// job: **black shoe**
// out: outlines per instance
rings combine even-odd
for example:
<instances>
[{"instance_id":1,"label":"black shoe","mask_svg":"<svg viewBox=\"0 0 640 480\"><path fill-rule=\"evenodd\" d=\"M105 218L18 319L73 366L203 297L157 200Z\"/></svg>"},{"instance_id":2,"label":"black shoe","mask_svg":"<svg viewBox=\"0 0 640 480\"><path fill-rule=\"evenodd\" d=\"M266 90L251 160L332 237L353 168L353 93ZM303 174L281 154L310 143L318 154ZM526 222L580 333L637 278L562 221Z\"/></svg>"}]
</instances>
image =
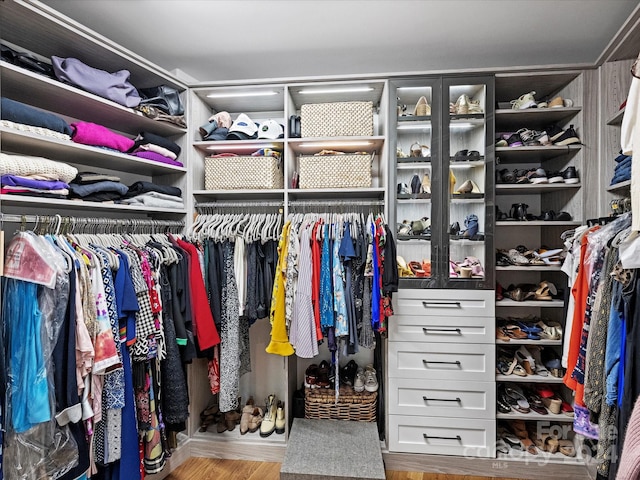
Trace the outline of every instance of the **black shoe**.
<instances>
[{"instance_id":1,"label":"black shoe","mask_svg":"<svg viewBox=\"0 0 640 480\"><path fill-rule=\"evenodd\" d=\"M358 367L357 363L353 360L350 360L345 366L340 369L340 377L341 383L351 386L353 386L354 381L355 377Z\"/></svg>"},{"instance_id":2,"label":"black shoe","mask_svg":"<svg viewBox=\"0 0 640 480\"><path fill-rule=\"evenodd\" d=\"M549 126L544 130L546 131L550 141L553 143L565 132L559 126L554 124L554 125Z\"/></svg>"},{"instance_id":3,"label":"black shoe","mask_svg":"<svg viewBox=\"0 0 640 480\"><path fill-rule=\"evenodd\" d=\"M421 189L422 187L420 178L417 174L412 177L411 184L411 191L413 194L417 194L421 193Z\"/></svg>"},{"instance_id":4,"label":"black shoe","mask_svg":"<svg viewBox=\"0 0 640 480\"><path fill-rule=\"evenodd\" d=\"M555 218L556 221L570 221L572 220L572 216L567 212L563 211L557 214Z\"/></svg>"},{"instance_id":5,"label":"black shoe","mask_svg":"<svg viewBox=\"0 0 640 480\"><path fill-rule=\"evenodd\" d=\"M523 145L522 139L518 133L513 133L507 140L508 146L511 147L522 147Z\"/></svg>"},{"instance_id":6,"label":"black shoe","mask_svg":"<svg viewBox=\"0 0 640 480\"><path fill-rule=\"evenodd\" d=\"M555 171L548 173L548 183L552 184L557 183L564 183L564 181L563 172Z\"/></svg>"},{"instance_id":7,"label":"black shoe","mask_svg":"<svg viewBox=\"0 0 640 480\"><path fill-rule=\"evenodd\" d=\"M450 227L449 232L450 235L458 235L458 234L460 231L460 226L458 222L454 222Z\"/></svg>"},{"instance_id":8,"label":"black shoe","mask_svg":"<svg viewBox=\"0 0 640 480\"><path fill-rule=\"evenodd\" d=\"M580 144L581 142L577 135L575 130L571 124L570 127L566 130L558 137L554 140L552 140L553 144L561 146L567 146L573 144Z\"/></svg>"},{"instance_id":9,"label":"black shoe","mask_svg":"<svg viewBox=\"0 0 640 480\"><path fill-rule=\"evenodd\" d=\"M540 217L540 220L547 221L552 221L556 220L556 215L554 211L553 210L549 210L549 211L543 211Z\"/></svg>"},{"instance_id":10,"label":"black shoe","mask_svg":"<svg viewBox=\"0 0 640 480\"><path fill-rule=\"evenodd\" d=\"M497 183L501 183L510 184L515 183L516 179L515 174L506 168L499 171L498 180L500 181Z\"/></svg>"},{"instance_id":11,"label":"black shoe","mask_svg":"<svg viewBox=\"0 0 640 480\"><path fill-rule=\"evenodd\" d=\"M569 166L562 172L561 173L564 183L571 184L575 184L579 183L579 178L575 167L573 166Z\"/></svg>"}]
</instances>

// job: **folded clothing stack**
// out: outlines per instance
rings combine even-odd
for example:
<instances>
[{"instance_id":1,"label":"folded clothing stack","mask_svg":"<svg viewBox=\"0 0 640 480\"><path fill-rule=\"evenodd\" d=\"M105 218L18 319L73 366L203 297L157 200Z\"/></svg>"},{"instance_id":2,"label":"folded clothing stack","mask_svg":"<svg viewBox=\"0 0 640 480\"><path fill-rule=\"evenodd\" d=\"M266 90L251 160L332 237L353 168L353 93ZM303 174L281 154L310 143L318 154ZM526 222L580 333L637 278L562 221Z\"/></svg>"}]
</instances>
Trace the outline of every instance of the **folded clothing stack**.
<instances>
[{"instance_id":1,"label":"folded clothing stack","mask_svg":"<svg viewBox=\"0 0 640 480\"><path fill-rule=\"evenodd\" d=\"M614 185L631 179L631 169L632 157L621 153L615 158L616 165L614 169L614 175L609 185Z\"/></svg>"},{"instance_id":2,"label":"folded clothing stack","mask_svg":"<svg viewBox=\"0 0 640 480\"><path fill-rule=\"evenodd\" d=\"M84 201L103 202L114 201L122 199L128 191L128 187L120 182L120 178L115 176L90 172L80 172L69 185L70 191L70 197L80 199Z\"/></svg>"},{"instance_id":3,"label":"folded clothing stack","mask_svg":"<svg viewBox=\"0 0 640 480\"><path fill-rule=\"evenodd\" d=\"M142 206L180 209L185 207L181 197L182 193L180 188L166 185L159 185L145 181L138 181L131 185L121 202L125 204Z\"/></svg>"},{"instance_id":4,"label":"folded clothing stack","mask_svg":"<svg viewBox=\"0 0 640 480\"><path fill-rule=\"evenodd\" d=\"M76 168L66 164L41 157L0 153L0 172L1 194L34 196L50 198L66 198L69 192L69 183L77 174Z\"/></svg>"},{"instance_id":5,"label":"folded clothing stack","mask_svg":"<svg viewBox=\"0 0 640 480\"><path fill-rule=\"evenodd\" d=\"M113 132L104 126L89 122L77 122L70 124L73 131L72 140L77 143L109 149L125 153L133 147L134 141L122 135Z\"/></svg>"},{"instance_id":6,"label":"folded clothing stack","mask_svg":"<svg viewBox=\"0 0 640 480\"><path fill-rule=\"evenodd\" d=\"M184 166L177 159L181 152L181 147L169 139L147 132L141 132L136 138L132 147L128 150L133 156L171 165L178 166Z\"/></svg>"},{"instance_id":7,"label":"folded clothing stack","mask_svg":"<svg viewBox=\"0 0 640 480\"><path fill-rule=\"evenodd\" d=\"M63 119L56 115L4 97L2 96L0 106L0 119L3 120L3 125L9 127L62 139L68 140L71 138L72 130L71 126ZM33 127L32 129L24 128L26 126Z\"/></svg>"}]
</instances>

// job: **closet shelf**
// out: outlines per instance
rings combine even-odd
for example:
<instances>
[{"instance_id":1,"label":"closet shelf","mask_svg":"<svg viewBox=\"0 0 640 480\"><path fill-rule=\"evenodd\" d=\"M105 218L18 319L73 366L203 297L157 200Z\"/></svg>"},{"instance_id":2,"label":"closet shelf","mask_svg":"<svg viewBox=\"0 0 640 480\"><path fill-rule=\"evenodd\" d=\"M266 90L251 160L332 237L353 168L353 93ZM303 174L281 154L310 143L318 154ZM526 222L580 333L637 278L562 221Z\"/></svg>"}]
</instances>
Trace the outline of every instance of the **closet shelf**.
<instances>
[{"instance_id":1,"label":"closet shelf","mask_svg":"<svg viewBox=\"0 0 640 480\"><path fill-rule=\"evenodd\" d=\"M567 146L534 146L512 147L495 147L495 156L500 158L500 164L511 163L527 163L552 159L560 156L578 152L582 146L579 145L571 145Z\"/></svg>"},{"instance_id":2,"label":"closet shelf","mask_svg":"<svg viewBox=\"0 0 640 480\"><path fill-rule=\"evenodd\" d=\"M528 266L495 266L496 271L501 271L524 272L540 271L551 272L557 272L562 271L561 266L557 265L536 265Z\"/></svg>"},{"instance_id":3,"label":"closet shelf","mask_svg":"<svg viewBox=\"0 0 640 480\"><path fill-rule=\"evenodd\" d=\"M114 130L132 135L136 135L144 130L163 136L183 135L186 130L174 124L165 122L155 121L132 109L125 107L114 102L72 86L4 62L0 62L0 74L2 78L2 95L21 102L51 111L57 114L79 119L89 119L93 122Z\"/></svg>"},{"instance_id":4,"label":"closet shelf","mask_svg":"<svg viewBox=\"0 0 640 480\"><path fill-rule=\"evenodd\" d=\"M280 151L284 150L284 140L257 140L244 140L212 141L198 141L191 143L194 147L208 155L214 155L218 153L227 151L241 155L248 155L254 151L263 148L269 148Z\"/></svg>"},{"instance_id":5,"label":"closet shelf","mask_svg":"<svg viewBox=\"0 0 640 480\"><path fill-rule=\"evenodd\" d=\"M535 220L533 221L497 221L495 226L529 227L552 226L578 226L582 224L582 222L573 220L574 221L551 221Z\"/></svg>"},{"instance_id":6,"label":"closet shelf","mask_svg":"<svg viewBox=\"0 0 640 480\"><path fill-rule=\"evenodd\" d=\"M631 180L627 180L610 186L606 188L607 191L612 193L622 191L628 191L631 187Z\"/></svg>"},{"instance_id":7,"label":"closet shelf","mask_svg":"<svg viewBox=\"0 0 640 480\"><path fill-rule=\"evenodd\" d=\"M507 346L512 345L550 346L561 346L564 342L561 340L547 340L543 339L537 340L521 339L512 339L509 341L505 341L496 339L496 344Z\"/></svg>"},{"instance_id":8,"label":"closet shelf","mask_svg":"<svg viewBox=\"0 0 640 480\"><path fill-rule=\"evenodd\" d=\"M216 112L225 111L233 113L248 112L253 120L258 121L252 117L258 118L260 112L268 112L268 118L272 118L276 119L281 116L281 124L284 118L284 106L285 102L283 85L244 85L240 86L230 86L193 88L193 91L202 101ZM240 93L245 94L255 94L243 96L236 95ZM259 93L267 93L271 93L267 95L256 95ZM208 95L218 95L218 98L212 97ZM275 112L279 112L276 116Z\"/></svg>"},{"instance_id":9,"label":"closet shelf","mask_svg":"<svg viewBox=\"0 0 640 480\"><path fill-rule=\"evenodd\" d=\"M575 184L557 183L550 184L496 184L496 195L513 194L525 195L528 194L537 194L570 189L578 189L582 187L580 183Z\"/></svg>"},{"instance_id":10,"label":"closet shelf","mask_svg":"<svg viewBox=\"0 0 640 480\"><path fill-rule=\"evenodd\" d=\"M537 300L515 301L510 299L504 298L505 299L496 302L496 307L523 307L558 308L564 306L564 302L561 300L541 301L543 300L535 301Z\"/></svg>"},{"instance_id":11,"label":"closet shelf","mask_svg":"<svg viewBox=\"0 0 640 480\"><path fill-rule=\"evenodd\" d=\"M535 97L539 99L544 99L553 95L560 91L577 78L582 72L581 70L543 72L503 73L496 73L495 80L496 100L499 102L518 98L523 93L531 91L534 84L536 93Z\"/></svg>"},{"instance_id":12,"label":"closet shelf","mask_svg":"<svg viewBox=\"0 0 640 480\"><path fill-rule=\"evenodd\" d=\"M416 158L414 162L412 158L397 158L397 170L412 170L431 169L432 165L430 161L427 161L420 158Z\"/></svg>"},{"instance_id":13,"label":"closet shelf","mask_svg":"<svg viewBox=\"0 0 640 480\"><path fill-rule=\"evenodd\" d=\"M41 156L51 159L92 167L104 168L144 175L158 175L178 173L184 173L188 170L184 167L164 164L129 155L95 147L21 131L5 127L0 127L0 135L3 151L28 155Z\"/></svg>"},{"instance_id":14,"label":"closet shelf","mask_svg":"<svg viewBox=\"0 0 640 480\"><path fill-rule=\"evenodd\" d=\"M378 156L382 155L382 150L385 140L385 136L344 136L340 137L315 137L288 139L287 142L295 154L312 155L324 149L331 149L346 152L352 152L364 151L371 152L376 151Z\"/></svg>"},{"instance_id":15,"label":"closet shelf","mask_svg":"<svg viewBox=\"0 0 640 480\"><path fill-rule=\"evenodd\" d=\"M576 115L581 111L581 107L562 107L560 108L542 108L544 109L531 108L523 110L499 109L495 110L495 123L497 132L504 128L514 131L525 126L529 128L543 127L552 123L557 123Z\"/></svg>"},{"instance_id":16,"label":"closet shelf","mask_svg":"<svg viewBox=\"0 0 640 480\"><path fill-rule=\"evenodd\" d=\"M508 375L496 374L496 382L529 383L538 383L559 384L563 384L563 379L556 377L550 375L545 377L538 375L528 375L523 377L516 375Z\"/></svg>"},{"instance_id":17,"label":"closet shelf","mask_svg":"<svg viewBox=\"0 0 640 480\"><path fill-rule=\"evenodd\" d=\"M574 418L575 417L562 414L556 414L550 413L543 415L533 411L525 414L512 411L508 413L496 413L496 418L499 420L514 420L537 421L572 423Z\"/></svg>"},{"instance_id":18,"label":"closet shelf","mask_svg":"<svg viewBox=\"0 0 640 480\"><path fill-rule=\"evenodd\" d=\"M575 457L569 457L560 453L551 453L538 451L538 455L533 455L525 451L517 450L512 449L509 454L497 453L497 460L504 461L512 460L519 463L529 463L537 465L552 464L577 465L584 467L585 461L583 458ZM581 450L577 449L578 453ZM518 468L515 465L514 468Z\"/></svg>"},{"instance_id":19,"label":"closet shelf","mask_svg":"<svg viewBox=\"0 0 640 480\"><path fill-rule=\"evenodd\" d=\"M211 442L222 442L226 444L237 444L276 446L286 446L286 435L273 434L265 438L260 437L259 432L249 433L245 435L241 435L239 426L232 431L226 431L221 433L213 432L196 432L191 436L191 440ZM215 424L210 427L215 430Z\"/></svg>"},{"instance_id":20,"label":"closet shelf","mask_svg":"<svg viewBox=\"0 0 640 480\"><path fill-rule=\"evenodd\" d=\"M385 189L381 187L371 187L369 188L354 188L336 189L332 188L322 189L293 189L287 190L289 199L300 200L305 200L331 199L332 203L339 203L344 200L348 202L349 199L384 199Z\"/></svg>"},{"instance_id":21,"label":"closet shelf","mask_svg":"<svg viewBox=\"0 0 640 480\"><path fill-rule=\"evenodd\" d=\"M56 199L21 196L6 194L0 195L0 204L3 206L14 206L44 208L54 207L58 209L90 210L109 211L123 211L143 213L156 213L186 215L186 209L178 209L138 206L110 203L90 202L62 199Z\"/></svg>"},{"instance_id":22,"label":"closet shelf","mask_svg":"<svg viewBox=\"0 0 640 480\"><path fill-rule=\"evenodd\" d=\"M617 113L606 122L607 125L613 126L617 126L621 125L624 115L626 109L626 105L624 108L620 109L618 113Z\"/></svg>"},{"instance_id":23,"label":"closet shelf","mask_svg":"<svg viewBox=\"0 0 640 480\"><path fill-rule=\"evenodd\" d=\"M192 193L199 201L214 200L236 200L245 199L249 201L259 201L263 199L283 199L285 190L283 189L243 189L241 190L196 190Z\"/></svg>"}]
</instances>

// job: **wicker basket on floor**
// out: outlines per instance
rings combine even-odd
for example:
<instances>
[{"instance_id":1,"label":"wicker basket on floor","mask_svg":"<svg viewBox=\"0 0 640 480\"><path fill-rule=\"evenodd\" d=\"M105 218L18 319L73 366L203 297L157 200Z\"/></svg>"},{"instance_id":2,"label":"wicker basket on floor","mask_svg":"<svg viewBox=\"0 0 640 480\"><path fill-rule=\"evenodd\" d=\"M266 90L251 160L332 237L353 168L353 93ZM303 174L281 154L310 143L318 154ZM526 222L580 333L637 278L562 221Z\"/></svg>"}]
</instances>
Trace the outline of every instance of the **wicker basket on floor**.
<instances>
[{"instance_id":1,"label":"wicker basket on floor","mask_svg":"<svg viewBox=\"0 0 640 480\"><path fill-rule=\"evenodd\" d=\"M305 388L305 418L310 419L322 419L345 420L372 422L376 422L377 398L377 392L369 392L365 391L360 393L354 391L352 387L346 386L341 386L337 404L334 389Z\"/></svg>"}]
</instances>

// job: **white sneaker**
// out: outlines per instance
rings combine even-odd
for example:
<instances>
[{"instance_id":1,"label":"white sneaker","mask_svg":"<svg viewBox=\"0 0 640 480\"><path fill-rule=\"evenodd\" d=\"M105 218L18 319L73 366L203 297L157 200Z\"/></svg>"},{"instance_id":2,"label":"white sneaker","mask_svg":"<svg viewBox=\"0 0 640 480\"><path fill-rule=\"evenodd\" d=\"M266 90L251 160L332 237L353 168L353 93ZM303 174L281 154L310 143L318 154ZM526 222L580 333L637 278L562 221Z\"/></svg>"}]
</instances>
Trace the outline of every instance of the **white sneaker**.
<instances>
[{"instance_id":1,"label":"white sneaker","mask_svg":"<svg viewBox=\"0 0 640 480\"><path fill-rule=\"evenodd\" d=\"M357 370L355 377L354 383L354 387L353 387L356 392L360 392L364 391L365 387L365 376L364 371L360 366Z\"/></svg>"},{"instance_id":2,"label":"white sneaker","mask_svg":"<svg viewBox=\"0 0 640 480\"><path fill-rule=\"evenodd\" d=\"M535 107L537 106L534 96L536 92L532 90L531 92L524 94L517 99L511 101L512 109L516 110L520 110Z\"/></svg>"},{"instance_id":3,"label":"white sneaker","mask_svg":"<svg viewBox=\"0 0 640 480\"><path fill-rule=\"evenodd\" d=\"M377 379L376 372L372 365L367 365L366 369L364 373L365 377L364 386L365 390L369 392L376 392L378 389L378 383Z\"/></svg>"}]
</instances>

